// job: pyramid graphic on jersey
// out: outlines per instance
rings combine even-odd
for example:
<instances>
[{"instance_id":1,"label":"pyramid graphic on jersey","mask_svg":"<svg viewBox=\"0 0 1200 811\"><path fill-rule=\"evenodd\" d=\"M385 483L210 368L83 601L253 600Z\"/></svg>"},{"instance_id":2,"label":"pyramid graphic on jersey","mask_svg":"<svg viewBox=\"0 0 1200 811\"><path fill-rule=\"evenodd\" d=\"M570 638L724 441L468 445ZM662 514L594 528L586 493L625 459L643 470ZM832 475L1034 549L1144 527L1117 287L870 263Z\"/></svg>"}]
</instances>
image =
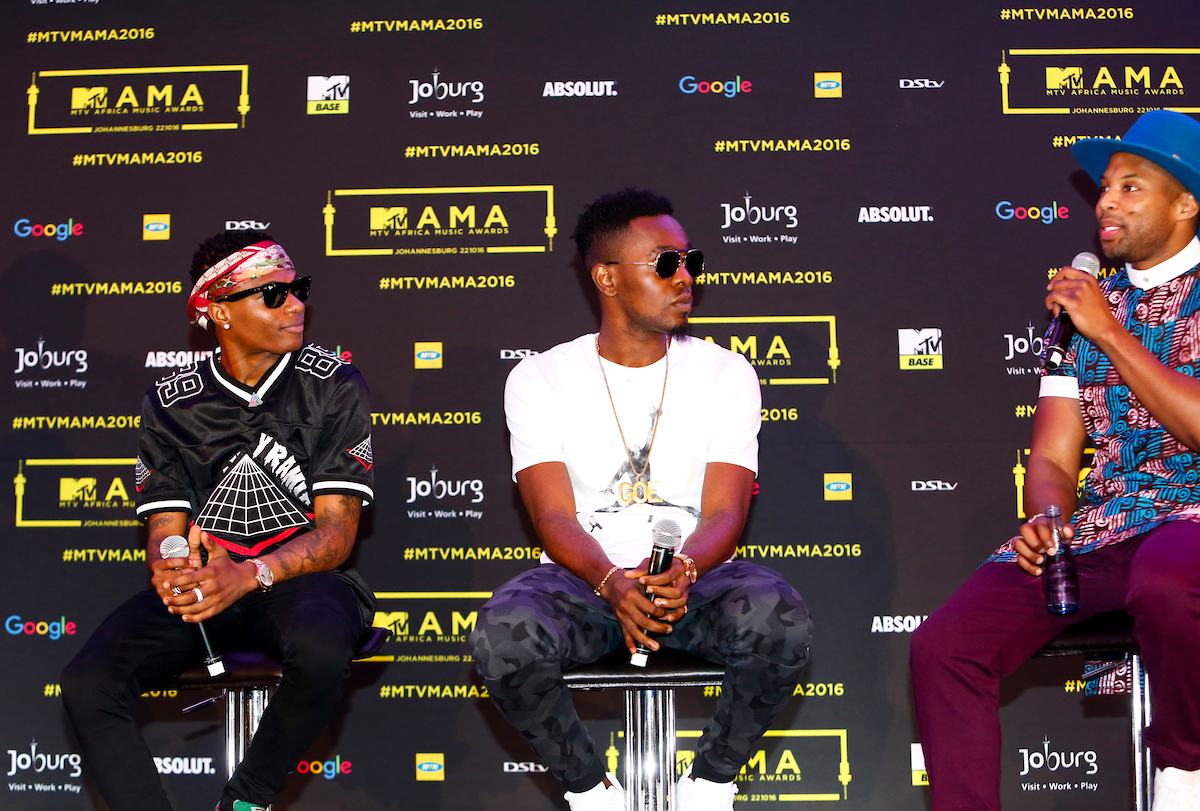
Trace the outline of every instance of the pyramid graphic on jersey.
<instances>
[{"instance_id":1,"label":"pyramid graphic on jersey","mask_svg":"<svg viewBox=\"0 0 1200 811\"><path fill-rule=\"evenodd\" d=\"M196 524L206 531L219 535L236 536L247 538L308 525L308 519L248 454L244 454L225 474L196 520Z\"/></svg>"},{"instance_id":2,"label":"pyramid graphic on jersey","mask_svg":"<svg viewBox=\"0 0 1200 811\"><path fill-rule=\"evenodd\" d=\"M371 437L369 434L364 440L353 447L346 449L346 452L361 462L368 471L372 467L373 461L371 442Z\"/></svg>"}]
</instances>

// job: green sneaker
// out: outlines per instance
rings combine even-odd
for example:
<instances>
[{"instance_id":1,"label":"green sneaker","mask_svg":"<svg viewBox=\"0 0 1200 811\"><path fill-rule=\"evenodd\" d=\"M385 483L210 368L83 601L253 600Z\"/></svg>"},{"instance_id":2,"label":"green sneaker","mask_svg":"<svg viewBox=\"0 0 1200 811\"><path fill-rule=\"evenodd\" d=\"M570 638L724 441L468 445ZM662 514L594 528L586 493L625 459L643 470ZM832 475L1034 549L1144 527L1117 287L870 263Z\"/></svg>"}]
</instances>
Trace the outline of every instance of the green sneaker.
<instances>
[{"instance_id":1,"label":"green sneaker","mask_svg":"<svg viewBox=\"0 0 1200 811\"><path fill-rule=\"evenodd\" d=\"M233 811L268 811L269 806L259 806L246 801L234 799L232 806ZM221 804L219 801L214 811L221 811Z\"/></svg>"}]
</instances>

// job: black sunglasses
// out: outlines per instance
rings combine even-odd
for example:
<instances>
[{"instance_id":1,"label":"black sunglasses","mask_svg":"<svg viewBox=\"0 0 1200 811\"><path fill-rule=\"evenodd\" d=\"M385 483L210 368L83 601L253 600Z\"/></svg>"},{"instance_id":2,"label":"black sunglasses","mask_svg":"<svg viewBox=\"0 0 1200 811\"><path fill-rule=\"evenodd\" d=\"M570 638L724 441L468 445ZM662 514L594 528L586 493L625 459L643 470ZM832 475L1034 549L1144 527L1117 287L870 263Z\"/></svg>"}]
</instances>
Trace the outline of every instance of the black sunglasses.
<instances>
[{"instance_id":1,"label":"black sunglasses","mask_svg":"<svg viewBox=\"0 0 1200 811\"><path fill-rule=\"evenodd\" d=\"M669 279L678 271L681 263L692 277L698 277L704 270L705 262L703 253L697 249L688 250L666 250L658 254L653 262L628 262L610 261L603 264L608 265L622 264L639 265L653 265L656 273L660 278Z\"/></svg>"},{"instance_id":2,"label":"black sunglasses","mask_svg":"<svg viewBox=\"0 0 1200 811\"><path fill-rule=\"evenodd\" d=\"M236 301L261 292L265 306L272 309L282 306L286 300L289 293L303 303L309 296L311 281L311 276L296 277L292 282L274 282L261 286L247 289L213 300L216 303Z\"/></svg>"}]
</instances>

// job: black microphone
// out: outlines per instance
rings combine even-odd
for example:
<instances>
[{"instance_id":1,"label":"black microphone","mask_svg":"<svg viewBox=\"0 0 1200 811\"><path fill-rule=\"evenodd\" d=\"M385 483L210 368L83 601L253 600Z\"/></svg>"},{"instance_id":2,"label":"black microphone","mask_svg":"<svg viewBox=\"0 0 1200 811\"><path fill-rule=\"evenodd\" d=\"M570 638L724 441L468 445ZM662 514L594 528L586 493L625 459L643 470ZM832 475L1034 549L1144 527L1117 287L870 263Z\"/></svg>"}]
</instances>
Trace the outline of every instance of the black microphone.
<instances>
[{"instance_id":1,"label":"black microphone","mask_svg":"<svg viewBox=\"0 0 1200 811\"><path fill-rule=\"evenodd\" d=\"M1075 331L1069 315L1064 308L1052 323L1045 339L1045 367L1051 371L1057 371L1065 358ZM1070 266L1088 273L1096 279L1100 270L1099 259L1090 252L1081 252L1072 261Z\"/></svg>"},{"instance_id":2,"label":"black microphone","mask_svg":"<svg viewBox=\"0 0 1200 811\"><path fill-rule=\"evenodd\" d=\"M226 672L221 655L215 651L207 634L204 621L193 623L199 632L206 654L204 662L210 677L216 677ZM160 544L160 558L167 559L187 558L189 551L188 541L180 535L172 535L163 539ZM180 593L178 589L174 589L176 593Z\"/></svg>"},{"instance_id":3,"label":"black microphone","mask_svg":"<svg viewBox=\"0 0 1200 811\"><path fill-rule=\"evenodd\" d=\"M681 529L675 521L663 518L652 527L653 546L647 575L661 574L670 568L674 553L681 540ZM631 657L630 664L639 667L645 667L652 649L639 642L636 647L636 652Z\"/></svg>"}]
</instances>

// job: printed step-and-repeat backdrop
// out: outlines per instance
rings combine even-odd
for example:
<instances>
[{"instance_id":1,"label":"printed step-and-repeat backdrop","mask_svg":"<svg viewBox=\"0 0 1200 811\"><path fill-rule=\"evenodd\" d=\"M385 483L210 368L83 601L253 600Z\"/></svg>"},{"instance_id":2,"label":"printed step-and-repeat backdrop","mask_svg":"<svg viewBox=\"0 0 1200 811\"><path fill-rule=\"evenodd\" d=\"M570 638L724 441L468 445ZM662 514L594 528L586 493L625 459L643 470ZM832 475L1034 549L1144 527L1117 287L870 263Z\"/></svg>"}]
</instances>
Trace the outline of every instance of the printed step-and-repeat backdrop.
<instances>
[{"instance_id":1,"label":"printed step-and-repeat backdrop","mask_svg":"<svg viewBox=\"0 0 1200 811\"><path fill-rule=\"evenodd\" d=\"M4 234L0 235L0 342L12 379L0 413L0 465L13 490L0 502L3 797L8 808L101 809L60 704L59 672L112 607L146 583L144 536L130 509L141 395L154 380L210 352L213 340L184 319L188 264L196 243L224 228L267 228L314 279L307 337L353 361L370 383L378 502L367 518L355 553L393 637L376 661L356 665L340 717L297 765L280 808L562 808L561 790L494 710L473 669L466 640L486 596L540 553L511 480L501 390L516 361L597 327L594 293L575 265L570 234L581 207L600 194L634 183L670 196L693 243L707 254L691 333L743 353L761 373L763 408L759 486L738 554L780 570L803 594L816 620L815 654L806 680L739 780L739 803L755 809L923 809L928 802L906 668L910 633L1018 525L1049 274L1081 250L1095 250L1094 189L1067 149L1082 136L1118 137L1146 109L1200 110L1200 63L1190 2L1012 7L997 3L388 3L210 2L202 5L128 0L13 0L0 11ZM1125 699L1081 696L1081 661L1030 664L1004 686L1004 791L1008 803L1030 809L1120 807L1131 790ZM222 785L221 708L181 717L194 695L148 694L137 707L167 789L179 808L210 809ZM614 769L622 768L621 696L602 693L578 698ZM680 695L679 746L686 757L715 701L711 689Z\"/></svg>"}]
</instances>

